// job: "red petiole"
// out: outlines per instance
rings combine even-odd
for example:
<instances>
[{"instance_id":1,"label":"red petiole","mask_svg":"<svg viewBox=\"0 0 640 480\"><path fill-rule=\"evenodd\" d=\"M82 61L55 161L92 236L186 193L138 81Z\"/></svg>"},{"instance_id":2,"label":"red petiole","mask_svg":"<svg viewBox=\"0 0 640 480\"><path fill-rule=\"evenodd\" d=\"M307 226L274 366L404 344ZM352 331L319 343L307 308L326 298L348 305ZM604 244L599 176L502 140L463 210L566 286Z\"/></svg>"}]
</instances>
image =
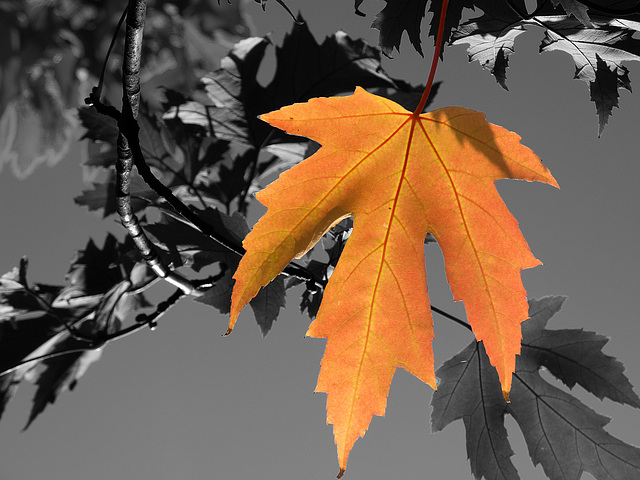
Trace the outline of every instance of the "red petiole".
<instances>
[{"instance_id":1,"label":"red petiole","mask_svg":"<svg viewBox=\"0 0 640 480\"><path fill-rule=\"evenodd\" d=\"M433 58L429 75L426 86L419 103L413 114L415 116L419 116L424 108L431 90L442 46L444 29L448 0L443 0L442 5L436 42Z\"/></svg>"}]
</instances>

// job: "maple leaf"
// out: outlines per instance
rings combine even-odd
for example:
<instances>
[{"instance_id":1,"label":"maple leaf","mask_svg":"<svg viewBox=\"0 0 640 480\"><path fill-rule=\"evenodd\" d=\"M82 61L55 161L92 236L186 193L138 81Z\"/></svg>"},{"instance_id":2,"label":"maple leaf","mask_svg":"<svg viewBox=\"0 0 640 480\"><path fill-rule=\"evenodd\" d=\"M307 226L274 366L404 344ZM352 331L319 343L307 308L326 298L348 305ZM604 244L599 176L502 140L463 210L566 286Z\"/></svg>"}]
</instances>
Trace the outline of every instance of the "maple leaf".
<instances>
[{"instance_id":1,"label":"maple leaf","mask_svg":"<svg viewBox=\"0 0 640 480\"><path fill-rule=\"evenodd\" d=\"M469 61L477 61L494 75L497 81L504 89L508 90L506 83L506 71L509 57L514 51L515 38L525 31L524 25L525 21L514 12L508 9L494 11L492 10L484 13L481 17L475 18L459 26L453 33L451 37L451 45L468 44Z\"/></svg>"},{"instance_id":2,"label":"maple leaf","mask_svg":"<svg viewBox=\"0 0 640 480\"><path fill-rule=\"evenodd\" d=\"M162 118L166 121L179 121L186 125L201 127L207 134L230 142L240 154L235 154L232 168L221 167L215 172L220 181L203 190L207 195L220 201L227 206L231 200L243 192L254 193L261 179L253 177L251 186L245 181L245 170L252 171L251 165L259 176L264 172L282 168L301 161L306 147L291 147L292 143L302 141L271 129L258 119L258 114L276 109L291 103L305 101L312 97L333 95L353 91L356 85L367 87L388 88L408 94L414 93L414 87L392 78L382 69L380 52L362 40L350 38L346 33L339 31L325 38L322 43L317 42L306 24L294 24L291 32L286 35L281 46L276 47L277 66L274 77L266 87L258 82L257 73L270 42L267 38L252 37L239 42L221 62L221 68L203 77L199 89L195 92L192 100L170 105ZM269 157L258 153L270 152Z\"/></svg>"},{"instance_id":3,"label":"maple leaf","mask_svg":"<svg viewBox=\"0 0 640 480\"><path fill-rule=\"evenodd\" d=\"M599 18L592 15L591 20L598 28L584 28L581 21L570 18L549 17L542 20L547 29L541 45L541 51L563 51L571 55L575 63L576 69L574 78L586 81L590 85L591 98L595 103L599 118L599 135L601 135L614 106L617 106L617 88L631 89L627 68L621 62L640 59L640 40L634 37L635 33L640 32L640 23L624 20Z\"/></svg>"},{"instance_id":4,"label":"maple leaf","mask_svg":"<svg viewBox=\"0 0 640 480\"><path fill-rule=\"evenodd\" d=\"M378 46L390 58L394 48L399 51L403 33L406 32L413 47L419 54L423 55L421 43L421 26L428 0L385 0L386 5L376 16L371 27L380 30ZM467 8L473 9L477 7L486 10L488 6L493 7L490 2L483 0L451 0L448 4L444 28L444 37L445 41L449 39L452 30L457 27L462 16L462 9ZM429 8L433 15L430 26L429 35L433 36L435 44L442 5L442 1L432 1ZM358 9L363 0L355 0L356 13L363 15ZM514 0L515 4L521 2L518 0Z\"/></svg>"},{"instance_id":5,"label":"maple leaf","mask_svg":"<svg viewBox=\"0 0 640 480\"><path fill-rule=\"evenodd\" d=\"M545 37L540 44L540 52L562 51L571 55L576 67L574 78L587 82L599 117L599 135L601 135L613 108L618 106L618 88L631 89L627 68L623 65L623 61L640 60L640 40L633 35L640 31L640 22L592 15L589 19L590 27L585 26L585 18L578 13L579 2L573 2L575 8L570 10L577 18L556 14L550 5L537 9L538 15L525 19L515 12L508 9L487 11L481 16L463 24L452 35L450 44L468 44L469 60L478 62L495 76L497 81L506 89L506 71L509 57L514 51L514 39L525 31L525 26L530 25L545 28ZM569 9L570 2L562 2Z\"/></svg>"},{"instance_id":6,"label":"maple leaf","mask_svg":"<svg viewBox=\"0 0 640 480\"><path fill-rule=\"evenodd\" d=\"M200 125L218 138L237 143L246 147L261 143L269 131L255 118L259 111L259 105L266 96L265 89L256 80L259 66L269 42L265 37L249 37L238 42L221 62L221 68L201 78L201 87L194 95L197 101L190 101L180 106L171 108L163 116L164 120L178 117L183 123Z\"/></svg>"},{"instance_id":7,"label":"maple leaf","mask_svg":"<svg viewBox=\"0 0 640 480\"><path fill-rule=\"evenodd\" d=\"M513 454L504 425L504 414L512 414L521 429L534 464L540 463L550 480L579 479L584 470L599 480L640 478L640 450L613 437L602 428L609 422L575 398L543 380L538 371L543 367L570 388L577 383L595 396L640 408L640 398L635 394L620 362L601 352L608 340L604 337L581 329L548 330L547 321L561 309L566 297L550 296L538 300L530 300L529 319L522 324L522 353L518 356L510 404L505 403L500 390L500 382L485 353L482 343L475 341L445 363L437 372L439 386L432 399L432 428L436 433L455 420L462 419L466 428L467 452L475 478L512 480L520 478L510 458Z\"/></svg>"},{"instance_id":8,"label":"maple leaf","mask_svg":"<svg viewBox=\"0 0 640 480\"><path fill-rule=\"evenodd\" d=\"M399 51L402 35L406 31L415 50L421 55L423 55L420 37L421 25L425 12L427 0L386 0L386 6L376 16L371 26L380 31L379 42L379 46L386 55L390 56L394 48Z\"/></svg>"},{"instance_id":9,"label":"maple leaf","mask_svg":"<svg viewBox=\"0 0 640 480\"><path fill-rule=\"evenodd\" d=\"M485 341L490 358L498 370L504 391L509 392L516 354L520 348L520 323L527 318L526 293L520 279L520 270L538 265L511 214L495 189L494 181L500 178L517 178L558 184L533 152L520 144L518 135L487 122L482 113L453 106L418 116L387 99L369 93L358 87L352 96L314 99L264 115L260 118L291 134L308 136L322 145L318 153L286 172L256 196L268 209L243 242L246 252L238 267L232 300L230 331L244 305L294 258L300 258L339 220L353 215L354 228L326 288L322 304L307 334L328 339L316 390L327 392L328 423L333 423L341 471L345 470L348 453L356 439L364 434L373 414L383 415L390 383L398 365L435 388L431 342L433 337L425 271L423 243L428 231L436 238L444 254L447 275L455 300L463 300L476 337Z\"/></svg>"},{"instance_id":10,"label":"maple leaf","mask_svg":"<svg viewBox=\"0 0 640 480\"><path fill-rule=\"evenodd\" d=\"M276 48L277 68L273 79L267 88L271 102L267 109L271 110L297 102L302 102L314 97L331 95L352 90L358 85L365 87L387 87L399 90L406 89L399 80L391 78L382 68L380 52L361 39L352 39L343 30L326 37L320 45L312 35L306 23L294 25L291 32L286 35L281 46Z\"/></svg>"},{"instance_id":11,"label":"maple leaf","mask_svg":"<svg viewBox=\"0 0 640 480\"><path fill-rule=\"evenodd\" d=\"M89 365L99 358L100 351L87 348L87 343L72 338L62 322L77 327L87 312L86 305L78 309L52 308L53 303L62 291L62 287L41 285L29 286L26 279L27 259L22 259L19 267L0 277L0 416L22 381L26 380L34 382L37 387L25 430L44 409L48 403L53 403L61 392L72 388ZM68 350L73 352L39 362L30 360Z\"/></svg>"},{"instance_id":12,"label":"maple leaf","mask_svg":"<svg viewBox=\"0 0 640 480\"><path fill-rule=\"evenodd\" d=\"M285 36L283 44L276 48L277 68L273 79L266 88L258 83L257 73L270 40L260 37L251 37L238 42L221 63L221 68L201 78L202 88L194 96L195 100L171 108L164 114L163 119L178 118L186 124L199 125L219 138L238 143L246 147L262 148L270 131L266 125L258 120L258 114L292 103L304 101L316 96L331 95L353 90L354 86L399 88L398 83L389 77L381 67L380 52L360 40L354 40L341 31L329 36L320 44L316 41L306 24L294 24L291 32Z\"/></svg>"},{"instance_id":13,"label":"maple leaf","mask_svg":"<svg viewBox=\"0 0 640 480\"><path fill-rule=\"evenodd\" d=\"M475 5L486 10L485 1L471 0L455 0L449 2L447 7L443 35L443 40L442 50L444 50L444 41L448 42L451 35L452 30L458 26L462 16L462 11L464 8L473 9ZM429 35L433 37L435 46L442 7L442 1L432 1L429 9L433 14L432 22L430 26Z\"/></svg>"},{"instance_id":14,"label":"maple leaf","mask_svg":"<svg viewBox=\"0 0 640 480\"><path fill-rule=\"evenodd\" d=\"M88 139L97 142L103 142L109 145L114 145L116 144L119 131L117 121L109 116L98 113L94 108L88 107L82 107L78 109L78 116L82 125L86 130L81 139Z\"/></svg>"},{"instance_id":15,"label":"maple leaf","mask_svg":"<svg viewBox=\"0 0 640 480\"><path fill-rule=\"evenodd\" d=\"M21 368L9 373L4 373L9 369L27 357L42 344L46 342L60 330L60 326L53 322L51 317L43 319L46 315L41 306L49 304L57 295L62 287L38 285L34 288L29 288L27 281L27 258L23 258L18 266L0 277L0 341L2 346L0 358L0 372L4 372L0 379L0 415L2 415L7 403L13 396L18 386L28 371L26 367Z\"/></svg>"}]
</instances>

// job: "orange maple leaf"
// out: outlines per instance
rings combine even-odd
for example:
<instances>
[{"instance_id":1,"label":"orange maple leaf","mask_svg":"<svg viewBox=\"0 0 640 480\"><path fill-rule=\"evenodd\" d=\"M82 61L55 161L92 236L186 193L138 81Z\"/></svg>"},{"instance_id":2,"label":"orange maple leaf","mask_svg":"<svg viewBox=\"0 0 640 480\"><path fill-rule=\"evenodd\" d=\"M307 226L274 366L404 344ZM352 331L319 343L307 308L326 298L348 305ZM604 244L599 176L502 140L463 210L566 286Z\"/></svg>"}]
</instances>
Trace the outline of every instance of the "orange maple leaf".
<instances>
[{"instance_id":1,"label":"orange maple leaf","mask_svg":"<svg viewBox=\"0 0 640 480\"><path fill-rule=\"evenodd\" d=\"M365 433L373 415L384 415L391 380L398 365L436 389L431 342L434 336L427 287L423 242L428 231L434 235L443 251L447 277L455 300L464 300L469 322L478 340L483 341L491 362L497 369L506 397L521 339L520 323L528 317L527 295L521 281L521 269L534 267L540 263L531 253L514 217L508 212L493 183L502 177L558 184L532 151L520 144L519 135L487 122L483 113L451 106L418 116L387 99L369 93L358 87L353 95L346 97L318 98L264 115L260 118L291 134L311 138L323 146L316 154L281 175L256 196L268 209L243 242L246 252L236 272L231 311L230 331L241 309L294 258L300 258L334 225L347 216L354 216L354 228L328 284L318 313L307 334L328 339L316 390L327 392L328 424L332 422L342 476L352 444Z\"/></svg>"}]
</instances>

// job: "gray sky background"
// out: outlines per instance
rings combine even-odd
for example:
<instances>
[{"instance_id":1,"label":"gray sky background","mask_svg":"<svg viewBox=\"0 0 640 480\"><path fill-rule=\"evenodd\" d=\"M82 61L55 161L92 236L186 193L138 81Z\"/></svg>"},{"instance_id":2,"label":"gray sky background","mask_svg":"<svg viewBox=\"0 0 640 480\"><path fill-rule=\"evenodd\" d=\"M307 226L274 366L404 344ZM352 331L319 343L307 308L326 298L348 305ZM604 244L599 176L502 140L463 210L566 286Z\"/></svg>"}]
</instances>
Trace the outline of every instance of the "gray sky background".
<instances>
[{"instance_id":1,"label":"gray sky background","mask_svg":"<svg viewBox=\"0 0 640 480\"><path fill-rule=\"evenodd\" d=\"M109 346L71 393L64 394L23 434L34 388L23 385L0 423L0 480L205 480L329 480L339 471L331 428L325 425L325 394L313 394L325 341L303 337L310 321L298 313L296 290L287 297L289 308L264 340L249 311L243 313L232 336L222 337L229 319L187 300L162 319L156 332L145 331ZM436 76L444 82L432 108L457 105L485 112L489 121L514 131L541 157L561 186L561 191L542 184L504 180L497 185L506 203L518 220L533 252L545 265L522 273L530 297L560 294L569 296L562 311L551 320L550 328L585 328L612 338L605 351L625 363L631 383L640 387L639 318L636 301L640 290L640 256L637 245L640 232L640 134L640 96L622 92L620 102L601 139L597 139L597 117L585 83L573 79L574 63L566 53L537 54L542 31L532 30L518 38L507 74L510 91L506 92L476 63L469 65L464 47L449 48ZM89 235L101 246L106 230L122 233L112 217L104 221L73 204L72 198L83 189L78 147L55 168L41 167L23 183L15 180L6 169L0 176L0 246L0 271L7 272L26 254L30 258L30 281L61 284L74 250L84 247ZM430 427L431 388L399 369L391 386L386 418L374 418L366 437L358 441L351 453L345 479L456 480L472 478L466 456L463 424L459 421L433 436ZM293 10L301 10L318 40L340 28L375 45L378 33L368 27L383 2L364 2L365 19L353 15L353 2L288 1ZM577 394L597 412L614 417L607 430L624 441L640 445L640 412L586 396L576 387ZM391 74L417 83L426 80L434 42L424 37L425 60L417 55L404 38L401 56L383 63ZM431 303L463 317L463 305L454 304L445 279L441 255L436 246L426 247ZM436 368L471 341L469 332L447 320L434 315ZM257 35L271 32L278 43L289 26L288 18L275 2L269 2L266 14L251 1L246 8L254 19ZM517 466L524 480L544 479L541 468L532 468L521 433L512 419L506 419ZM640 64L629 63L631 82L640 90Z\"/></svg>"}]
</instances>

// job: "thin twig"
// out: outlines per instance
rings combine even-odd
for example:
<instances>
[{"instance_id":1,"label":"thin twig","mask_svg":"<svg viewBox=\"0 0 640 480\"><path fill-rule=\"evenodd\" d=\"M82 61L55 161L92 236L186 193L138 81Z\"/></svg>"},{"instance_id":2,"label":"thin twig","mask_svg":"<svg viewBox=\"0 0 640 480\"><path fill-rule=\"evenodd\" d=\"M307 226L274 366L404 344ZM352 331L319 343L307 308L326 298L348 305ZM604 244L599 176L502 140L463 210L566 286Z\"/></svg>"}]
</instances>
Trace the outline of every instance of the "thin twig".
<instances>
[{"instance_id":1,"label":"thin twig","mask_svg":"<svg viewBox=\"0 0 640 480\"><path fill-rule=\"evenodd\" d=\"M177 304L178 301L188 295L183 289L177 287L176 291L165 300L158 303L155 311L150 314L141 314L136 317L136 323L128 327L111 334L100 337L100 339L105 345L119 339L130 335L144 328L155 329L158 319L164 315L170 309ZM207 279L194 282L197 289L204 290L211 287L225 275L225 268L220 273Z\"/></svg>"},{"instance_id":2,"label":"thin twig","mask_svg":"<svg viewBox=\"0 0 640 480\"><path fill-rule=\"evenodd\" d=\"M466 328L471 331L472 331L472 327L467 323L451 314L448 313L434 306L430 307L433 312L437 313L446 318L451 320L460 325Z\"/></svg>"},{"instance_id":3,"label":"thin twig","mask_svg":"<svg viewBox=\"0 0 640 480\"><path fill-rule=\"evenodd\" d=\"M97 88L97 94L99 98L101 95L103 84L109 57L115 43L117 36L126 17L127 12L127 8L125 8L119 20L115 31L112 37L105 59L102 68Z\"/></svg>"}]
</instances>

